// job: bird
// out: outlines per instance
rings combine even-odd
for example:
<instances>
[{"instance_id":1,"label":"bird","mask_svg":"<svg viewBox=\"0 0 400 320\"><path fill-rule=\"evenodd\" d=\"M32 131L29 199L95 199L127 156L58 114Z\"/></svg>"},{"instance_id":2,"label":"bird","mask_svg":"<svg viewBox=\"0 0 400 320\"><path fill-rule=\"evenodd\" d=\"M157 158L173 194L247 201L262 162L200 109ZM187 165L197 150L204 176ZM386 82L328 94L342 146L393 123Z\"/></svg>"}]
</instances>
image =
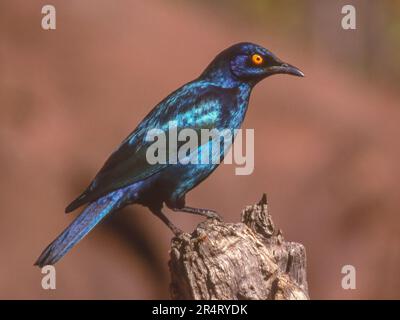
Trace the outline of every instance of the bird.
<instances>
[{"instance_id":1,"label":"bird","mask_svg":"<svg viewBox=\"0 0 400 320\"><path fill-rule=\"evenodd\" d=\"M80 214L57 238L46 247L34 264L40 267L55 264L83 238L107 215L128 205L137 204L145 206L165 223L176 236L183 232L173 224L165 215L163 210L165 206L177 212L183 212L200 215L208 218L221 220L220 214L213 210L186 206L185 195L208 177L218 167L219 163L198 164L166 163L149 164L146 158L146 151L150 144L146 139L146 133L152 128L159 128L164 131L170 122L174 121L179 129L188 128L198 131L204 129L221 128L239 129L245 117L251 92L255 85L267 77L278 74L286 74L301 77L305 77L301 70L281 60L269 50L259 45L248 42L242 42L233 45L220 52L197 78L185 84L170 94L155 106L139 124L122 142L106 161L86 190L66 207L65 212L68 213L82 206L86 206ZM227 151L224 147L220 155L222 159ZM199 149L209 146L205 142Z\"/></svg>"}]
</instances>

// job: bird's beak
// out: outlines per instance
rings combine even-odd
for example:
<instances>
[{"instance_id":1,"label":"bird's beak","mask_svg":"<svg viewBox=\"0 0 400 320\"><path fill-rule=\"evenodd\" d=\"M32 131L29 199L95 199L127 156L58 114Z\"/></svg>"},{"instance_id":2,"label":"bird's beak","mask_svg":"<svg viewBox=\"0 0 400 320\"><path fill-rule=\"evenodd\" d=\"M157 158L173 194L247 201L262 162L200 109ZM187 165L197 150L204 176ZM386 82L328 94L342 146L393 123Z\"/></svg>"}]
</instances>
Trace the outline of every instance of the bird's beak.
<instances>
[{"instance_id":1,"label":"bird's beak","mask_svg":"<svg viewBox=\"0 0 400 320\"><path fill-rule=\"evenodd\" d=\"M286 63L282 63L281 65L269 67L266 72L270 75L275 74L288 74L300 77L304 77L304 73L301 70L294 66Z\"/></svg>"}]
</instances>

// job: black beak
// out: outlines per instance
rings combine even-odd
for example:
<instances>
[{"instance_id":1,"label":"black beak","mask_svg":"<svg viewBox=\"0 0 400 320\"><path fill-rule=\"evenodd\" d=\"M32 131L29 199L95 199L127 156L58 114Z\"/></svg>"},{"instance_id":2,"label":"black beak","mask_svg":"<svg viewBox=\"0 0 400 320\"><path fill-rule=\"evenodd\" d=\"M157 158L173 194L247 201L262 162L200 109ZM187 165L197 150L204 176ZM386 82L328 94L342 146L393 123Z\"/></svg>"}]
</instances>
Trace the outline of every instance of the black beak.
<instances>
[{"instance_id":1,"label":"black beak","mask_svg":"<svg viewBox=\"0 0 400 320\"><path fill-rule=\"evenodd\" d=\"M266 72L270 75L277 74L288 74L300 77L304 77L304 73L299 69L296 67L286 63L282 63L281 65L269 67Z\"/></svg>"}]
</instances>

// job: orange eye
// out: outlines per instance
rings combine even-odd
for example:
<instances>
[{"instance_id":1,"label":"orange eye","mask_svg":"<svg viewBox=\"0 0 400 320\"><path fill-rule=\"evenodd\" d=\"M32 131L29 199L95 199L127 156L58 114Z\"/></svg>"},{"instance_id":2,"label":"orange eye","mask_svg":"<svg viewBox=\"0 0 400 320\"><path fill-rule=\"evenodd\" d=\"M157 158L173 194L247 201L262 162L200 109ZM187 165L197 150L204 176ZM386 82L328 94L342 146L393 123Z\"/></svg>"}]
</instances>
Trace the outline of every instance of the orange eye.
<instances>
[{"instance_id":1,"label":"orange eye","mask_svg":"<svg viewBox=\"0 0 400 320\"><path fill-rule=\"evenodd\" d=\"M258 54L253 54L252 57L252 61L255 65L259 65L263 63L263 59L264 60L262 56Z\"/></svg>"}]
</instances>

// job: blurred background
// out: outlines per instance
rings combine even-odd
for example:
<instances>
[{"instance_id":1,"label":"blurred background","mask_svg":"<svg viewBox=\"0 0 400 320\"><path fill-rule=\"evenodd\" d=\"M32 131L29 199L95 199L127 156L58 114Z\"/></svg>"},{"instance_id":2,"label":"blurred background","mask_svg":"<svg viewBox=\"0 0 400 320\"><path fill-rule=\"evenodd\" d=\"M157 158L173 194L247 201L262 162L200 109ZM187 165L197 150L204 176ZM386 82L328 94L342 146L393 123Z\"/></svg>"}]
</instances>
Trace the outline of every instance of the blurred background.
<instances>
[{"instance_id":1,"label":"blurred background","mask_svg":"<svg viewBox=\"0 0 400 320\"><path fill-rule=\"evenodd\" d=\"M169 298L168 254L171 232L145 208L132 206L108 218L57 264L57 289L45 291L41 287L42 273L32 265L45 246L66 227L79 212L64 215L64 207L86 187L111 152L156 103L182 84L197 77L218 52L236 42L251 41L267 47L281 58L301 68L307 76L303 79L281 75L269 78L258 85L253 92L244 128L255 128L255 172L249 176L235 176L233 165L223 165L206 181L188 195L187 201L190 205L216 209L228 221L237 222L244 207L259 200L263 192L268 193L270 213L288 240L304 243L307 251L310 296L315 299L400 298L399 252L400 230L400 125L400 3L396 1L271 1L263 0L241 1L122 1L88 0L50 1L57 9L57 30L45 32L41 27L43 1L1 0L0 5L0 279L0 299L45 299L138 299ZM357 30L341 29L341 7L346 4L353 4L357 11ZM357 290L343 290L341 268L348 264L355 265L357 272ZM189 232L202 220L198 217L168 212L168 216L180 227Z\"/></svg>"}]
</instances>

